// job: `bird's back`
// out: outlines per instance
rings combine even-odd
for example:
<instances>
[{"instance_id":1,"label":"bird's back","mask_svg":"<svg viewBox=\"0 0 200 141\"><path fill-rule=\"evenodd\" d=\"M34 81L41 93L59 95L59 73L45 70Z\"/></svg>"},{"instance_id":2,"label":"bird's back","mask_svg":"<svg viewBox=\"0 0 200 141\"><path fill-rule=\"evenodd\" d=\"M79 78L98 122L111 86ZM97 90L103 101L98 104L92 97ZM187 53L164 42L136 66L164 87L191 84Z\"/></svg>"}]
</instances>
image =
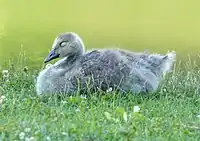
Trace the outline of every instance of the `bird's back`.
<instances>
[{"instance_id":1,"label":"bird's back","mask_svg":"<svg viewBox=\"0 0 200 141\"><path fill-rule=\"evenodd\" d=\"M149 54L145 53L138 53L130 52L122 50L110 50L94 50L83 55L80 61L79 67L80 69L80 73L76 79L73 80L79 80L74 82L77 86L79 82L79 84L81 89L86 90L90 89L95 90L99 88L104 91L110 89L108 88L126 90L124 91L130 90L133 92L141 92L139 91L147 92L148 90L152 90L156 88L158 83L159 77L155 76L153 70L151 70L151 63L149 63ZM158 68L153 68L156 69Z\"/></svg>"},{"instance_id":2,"label":"bird's back","mask_svg":"<svg viewBox=\"0 0 200 141\"><path fill-rule=\"evenodd\" d=\"M79 84L81 85L81 87L88 90L89 84L92 90L94 90L98 89L98 88L102 90L106 90L110 88L115 89L116 87L120 87L121 83L127 78L129 74L131 69L131 65L127 63L127 61L125 57L121 56L119 52L118 51L106 50L107 51L99 50L95 50L85 54L81 59L79 64L81 69L80 70L81 75L78 75ZM76 81L75 81L76 85L78 82Z\"/></svg>"}]
</instances>

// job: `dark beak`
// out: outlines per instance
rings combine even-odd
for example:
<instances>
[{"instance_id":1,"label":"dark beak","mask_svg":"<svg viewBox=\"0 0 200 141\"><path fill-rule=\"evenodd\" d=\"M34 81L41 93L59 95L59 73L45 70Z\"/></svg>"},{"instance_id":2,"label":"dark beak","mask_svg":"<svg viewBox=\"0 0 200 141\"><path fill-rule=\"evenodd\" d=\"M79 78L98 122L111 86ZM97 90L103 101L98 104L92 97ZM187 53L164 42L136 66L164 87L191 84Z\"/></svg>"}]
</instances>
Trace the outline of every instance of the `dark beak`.
<instances>
[{"instance_id":1,"label":"dark beak","mask_svg":"<svg viewBox=\"0 0 200 141\"><path fill-rule=\"evenodd\" d=\"M59 58L59 54L57 54L55 53L55 49L52 49L47 57L45 58L44 63L46 63L54 59Z\"/></svg>"}]
</instances>

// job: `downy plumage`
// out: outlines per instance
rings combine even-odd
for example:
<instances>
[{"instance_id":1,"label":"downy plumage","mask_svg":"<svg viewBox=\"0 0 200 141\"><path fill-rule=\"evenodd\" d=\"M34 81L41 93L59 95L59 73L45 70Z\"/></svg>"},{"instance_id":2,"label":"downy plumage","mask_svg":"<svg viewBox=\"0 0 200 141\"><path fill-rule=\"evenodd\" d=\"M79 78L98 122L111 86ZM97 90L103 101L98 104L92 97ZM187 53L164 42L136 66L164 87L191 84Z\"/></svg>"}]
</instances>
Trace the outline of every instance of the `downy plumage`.
<instances>
[{"instance_id":1,"label":"downy plumage","mask_svg":"<svg viewBox=\"0 0 200 141\"><path fill-rule=\"evenodd\" d=\"M110 89L125 92L129 91L133 93L137 93L142 92L146 93L151 92L155 92L157 89L159 84L162 79L164 74L171 70L174 60L175 62L176 55L174 51L170 52L165 55L155 54L151 54L146 52L136 53L118 49L108 49L94 50L87 52L85 52L84 44L81 38L75 33L71 32L67 32L60 35L55 39L53 44L52 49L49 54L46 58L44 62L46 63L52 60L58 58L62 59L54 64L49 66L41 71L37 79L36 89L38 95L46 94L50 94L63 93L70 94L79 91L82 93L98 91L96 90L100 89L104 91Z\"/></svg>"}]
</instances>

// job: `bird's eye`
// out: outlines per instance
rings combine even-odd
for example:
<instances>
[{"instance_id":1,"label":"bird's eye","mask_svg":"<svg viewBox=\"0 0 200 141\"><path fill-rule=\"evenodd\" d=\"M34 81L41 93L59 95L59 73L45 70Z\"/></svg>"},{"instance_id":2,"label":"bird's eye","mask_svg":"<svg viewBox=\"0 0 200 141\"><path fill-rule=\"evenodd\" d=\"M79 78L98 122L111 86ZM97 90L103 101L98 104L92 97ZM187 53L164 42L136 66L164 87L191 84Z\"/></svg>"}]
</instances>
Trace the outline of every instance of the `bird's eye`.
<instances>
[{"instance_id":1,"label":"bird's eye","mask_svg":"<svg viewBox=\"0 0 200 141\"><path fill-rule=\"evenodd\" d=\"M63 47L65 46L67 42L65 41L64 41L60 43L60 46Z\"/></svg>"}]
</instances>

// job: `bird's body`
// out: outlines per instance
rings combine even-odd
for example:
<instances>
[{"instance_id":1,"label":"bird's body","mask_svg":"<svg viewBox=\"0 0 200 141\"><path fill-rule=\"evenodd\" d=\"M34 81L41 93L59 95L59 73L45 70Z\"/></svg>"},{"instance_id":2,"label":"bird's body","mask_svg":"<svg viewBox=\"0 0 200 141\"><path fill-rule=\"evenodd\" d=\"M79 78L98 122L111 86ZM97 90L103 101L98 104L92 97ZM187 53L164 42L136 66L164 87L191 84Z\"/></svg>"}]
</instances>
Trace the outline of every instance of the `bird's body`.
<instances>
[{"instance_id":1,"label":"bird's body","mask_svg":"<svg viewBox=\"0 0 200 141\"><path fill-rule=\"evenodd\" d=\"M82 42L80 42L79 46L73 49L81 49L81 51L75 51L76 53L68 52L69 56L63 56L61 60L40 72L38 77L36 86L38 95L44 94L61 93L73 93L79 91L84 93L89 91L92 92L100 89L104 91L108 90L110 88L124 92L130 91L134 93L156 91L163 74L170 70L173 63L175 59L175 53L173 52L166 55L162 55L145 53L137 53L129 52L124 50L114 49L95 50L88 52L84 53L82 48L84 47ZM76 34L68 33L66 35L72 34L72 36L78 40ZM53 47L54 50L56 47ZM49 60L49 57L46 59Z\"/></svg>"}]
</instances>

